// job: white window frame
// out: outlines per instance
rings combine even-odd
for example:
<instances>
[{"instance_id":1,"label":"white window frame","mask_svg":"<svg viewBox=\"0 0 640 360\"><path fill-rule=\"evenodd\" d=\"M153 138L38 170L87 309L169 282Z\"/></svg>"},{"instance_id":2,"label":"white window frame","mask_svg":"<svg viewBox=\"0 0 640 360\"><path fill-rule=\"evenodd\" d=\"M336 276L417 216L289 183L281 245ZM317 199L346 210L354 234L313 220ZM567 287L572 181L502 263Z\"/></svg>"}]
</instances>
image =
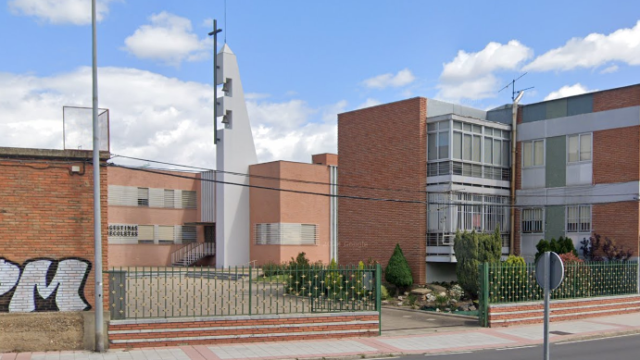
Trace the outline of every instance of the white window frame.
<instances>
[{"instance_id":1,"label":"white window frame","mask_svg":"<svg viewBox=\"0 0 640 360\"><path fill-rule=\"evenodd\" d=\"M591 233L593 222L593 209L591 205L573 205L565 207L565 233ZM582 227L583 221L584 219L580 217L580 213L582 208L589 208L589 227L587 230L583 230ZM575 208L577 211L577 219L570 219L573 220L577 220L576 224L576 230L570 230L569 227L570 220L569 217L569 208Z\"/></svg>"},{"instance_id":2,"label":"white window frame","mask_svg":"<svg viewBox=\"0 0 640 360\"><path fill-rule=\"evenodd\" d=\"M259 223L255 225L254 241L256 245L269 245L292 246L301 246L318 245L318 224L302 223ZM313 233L311 237L305 239L303 235L305 231L303 229L308 231L312 229Z\"/></svg>"},{"instance_id":3,"label":"white window frame","mask_svg":"<svg viewBox=\"0 0 640 360\"><path fill-rule=\"evenodd\" d=\"M520 230L522 234L539 234L544 233L545 229L545 214L543 208L525 208L527 209L522 209L520 218L520 222L521 226ZM534 214L534 211L539 211L540 219L533 219L535 218L526 219L525 216L526 213L531 212L531 214ZM540 221L540 226L538 230L534 224L536 221ZM525 226L524 222L530 222L530 224L527 231L525 231L526 226Z\"/></svg>"},{"instance_id":4,"label":"white window frame","mask_svg":"<svg viewBox=\"0 0 640 360\"><path fill-rule=\"evenodd\" d=\"M567 164L590 163L593 161L593 132L585 132L587 133L572 134L566 136L566 160ZM585 134L590 136L590 159L586 160L581 160L581 148L582 138ZM570 138L578 135L578 161L570 161L570 151L569 144Z\"/></svg>"},{"instance_id":5,"label":"white window frame","mask_svg":"<svg viewBox=\"0 0 640 360\"><path fill-rule=\"evenodd\" d=\"M525 141L521 142L521 168L527 169L530 168L544 168L546 165L546 139L538 139L534 140ZM543 153L542 157L542 165L535 165L535 144L538 142L542 142ZM531 143L531 166L525 166L525 153L524 148L527 143Z\"/></svg>"},{"instance_id":6,"label":"white window frame","mask_svg":"<svg viewBox=\"0 0 640 360\"><path fill-rule=\"evenodd\" d=\"M427 123L427 129L430 124L435 125L435 130L427 130L427 162L436 162L449 160L453 159L453 148L452 125L453 127L452 121L448 120L443 121ZM446 157L441 157L440 152L440 134L445 132L448 140L448 153ZM436 142L435 140L436 157L433 159L429 159L429 135L431 134L435 135ZM445 129L440 129L440 123L448 123L449 128Z\"/></svg>"}]
</instances>

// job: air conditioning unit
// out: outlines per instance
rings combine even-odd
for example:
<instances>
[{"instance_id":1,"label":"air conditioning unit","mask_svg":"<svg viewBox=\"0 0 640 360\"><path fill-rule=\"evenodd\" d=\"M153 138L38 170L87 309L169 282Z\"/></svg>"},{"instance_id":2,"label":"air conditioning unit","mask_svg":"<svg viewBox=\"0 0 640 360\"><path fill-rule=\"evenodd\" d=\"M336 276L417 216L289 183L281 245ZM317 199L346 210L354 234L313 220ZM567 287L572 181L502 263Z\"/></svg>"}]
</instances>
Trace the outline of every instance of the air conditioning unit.
<instances>
[{"instance_id":1,"label":"air conditioning unit","mask_svg":"<svg viewBox=\"0 0 640 360\"><path fill-rule=\"evenodd\" d=\"M450 235L446 235L448 236L444 236L442 242L443 245L452 246L454 243L454 236Z\"/></svg>"}]
</instances>

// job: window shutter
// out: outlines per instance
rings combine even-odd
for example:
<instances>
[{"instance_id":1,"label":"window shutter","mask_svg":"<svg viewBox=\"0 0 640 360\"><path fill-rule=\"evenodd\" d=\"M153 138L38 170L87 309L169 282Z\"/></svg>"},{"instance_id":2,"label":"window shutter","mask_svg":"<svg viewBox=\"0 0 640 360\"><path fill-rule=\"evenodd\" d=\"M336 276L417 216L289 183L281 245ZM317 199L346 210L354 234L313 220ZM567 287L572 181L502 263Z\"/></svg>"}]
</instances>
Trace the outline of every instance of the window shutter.
<instances>
[{"instance_id":1,"label":"window shutter","mask_svg":"<svg viewBox=\"0 0 640 360\"><path fill-rule=\"evenodd\" d=\"M160 208L164 207L164 189L160 189L152 188L150 189L149 190L149 206L152 207L156 207Z\"/></svg>"},{"instance_id":2,"label":"window shutter","mask_svg":"<svg viewBox=\"0 0 640 360\"><path fill-rule=\"evenodd\" d=\"M172 226L158 226L158 237L159 243L174 243L174 227Z\"/></svg>"},{"instance_id":3,"label":"window shutter","mask_svg":"<svg viewBox=\"0 0 640 360\"><path fill-rule=\"evenodd\" d=\"M164 192L164 207L167 208L174 208L175 206L175 195L174 190L165 189Z\"/></svg>"},{"instance_id":4,"label":"window shutter","mask_svg":"<svg viewBox=\"0 0 640 360\"><path fill-rule=\"evenodd\" d=\"M139 225L138 228L138 242L141 243L153 243L154 241L154 226L152 225Z\"/></svg>"}]
</instances>

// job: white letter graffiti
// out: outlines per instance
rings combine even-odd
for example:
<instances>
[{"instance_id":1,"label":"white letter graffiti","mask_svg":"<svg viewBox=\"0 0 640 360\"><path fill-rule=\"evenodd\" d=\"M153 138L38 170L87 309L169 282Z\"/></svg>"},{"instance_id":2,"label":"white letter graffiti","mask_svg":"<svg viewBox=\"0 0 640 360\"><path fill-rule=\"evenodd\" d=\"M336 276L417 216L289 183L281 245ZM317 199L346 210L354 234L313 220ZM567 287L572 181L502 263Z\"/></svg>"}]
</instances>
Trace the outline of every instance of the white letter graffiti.
<instances>
[{"instance_id":1,"label":"white letter graffiti","mask_svg":"<svg viewBox=\"0 0 640 360\"><path fill-rule=\"evenodd\" d=\"M74 259L67 259L58 261L45 259L28 261L24 264L21 272L18 266L0 259L0 297L15 289L9 303L8 309L3 311L16 312L49 311L78 311L87 310L91 307L86 301L82 292L91 265L84 260ZM52 304L46 308L38 308L38 299L45 300L54 300L55 308ZM50 268L57 263L57 269Z\"/></svg>"}]
</instances>

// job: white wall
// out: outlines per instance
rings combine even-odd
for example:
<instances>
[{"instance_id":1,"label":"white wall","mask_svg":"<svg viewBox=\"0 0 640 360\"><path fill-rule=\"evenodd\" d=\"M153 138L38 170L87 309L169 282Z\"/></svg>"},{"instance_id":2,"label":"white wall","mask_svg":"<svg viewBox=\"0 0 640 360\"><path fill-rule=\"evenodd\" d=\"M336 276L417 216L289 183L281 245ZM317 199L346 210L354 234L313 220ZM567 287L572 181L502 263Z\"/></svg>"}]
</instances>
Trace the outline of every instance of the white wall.
<instances>
[{"instance_id":1,"label":"white wall","mask_svg":"<svg viewBox=\"0 0 640 360\"><path fill-rule=\"evenodd\" d=\"M230 110L232 114L230 124L218 132L219 141L217 145L217 170L221 170L249 174L249 166L257 163L257 158L236 57L231 51L226 43L218 55L218 82L221 84L231 78L231 93L225 95L217 114L221 116ZM248 265L250 249L250 216L249 187L217 183L216 188L216 267ZM250 177L220 173L216 177L219 181L249 185Z\"/></svg>"}]
</instances>

